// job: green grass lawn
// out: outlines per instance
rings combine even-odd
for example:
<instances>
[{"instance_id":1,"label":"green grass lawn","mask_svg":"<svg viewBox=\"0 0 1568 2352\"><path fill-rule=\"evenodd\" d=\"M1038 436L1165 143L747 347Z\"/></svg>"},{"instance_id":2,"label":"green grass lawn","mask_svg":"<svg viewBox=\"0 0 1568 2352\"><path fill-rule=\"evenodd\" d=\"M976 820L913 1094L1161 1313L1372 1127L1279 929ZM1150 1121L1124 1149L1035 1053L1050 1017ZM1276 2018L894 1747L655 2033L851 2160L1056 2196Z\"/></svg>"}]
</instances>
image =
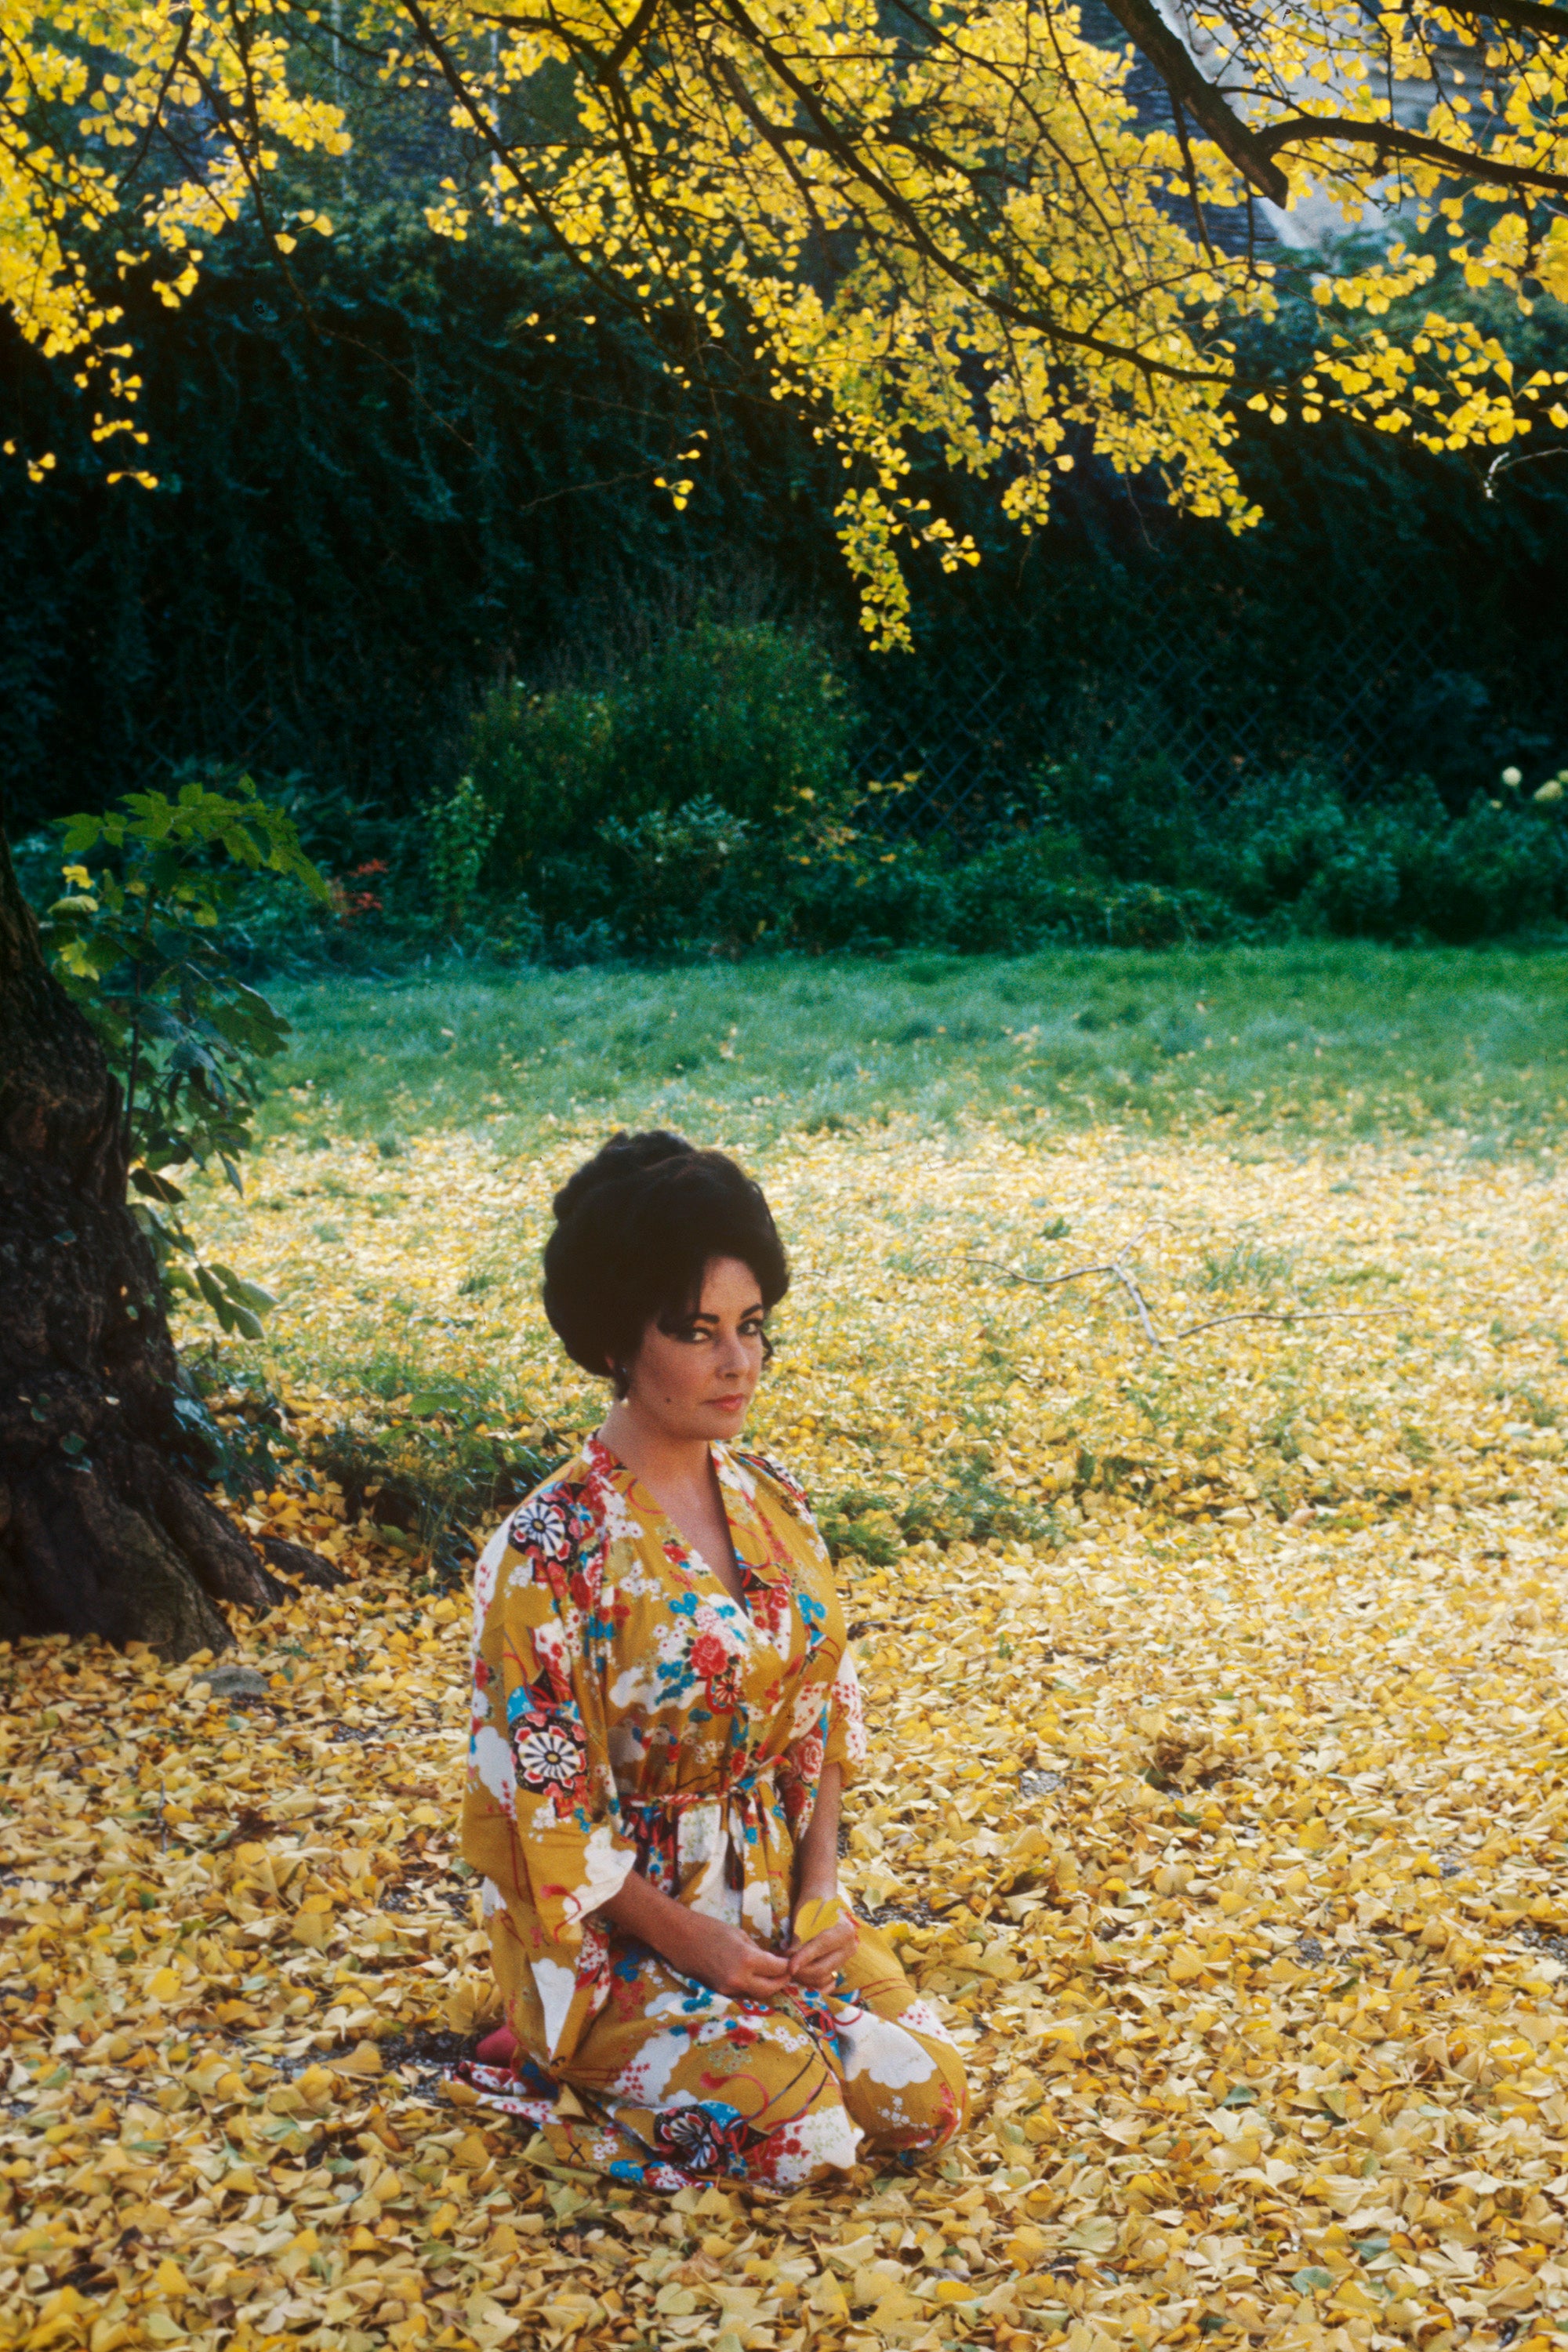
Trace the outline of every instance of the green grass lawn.
<instances>
[{"instance_id":1,"label":"green grass lawn","mask_svg":"<svg viewBox=\"0 0 1568 2352\"><path fill-rule=\"evenodd\" d=\"M1128 1453L1121 1406L1177 1376L1149 1363L1121 1298L1075 1287L1046 1297L955 1262L1000 1255L1049 1275L1139 1237L1152 1205L1126 1189L1144 1139L1163 1158L1147 1182L1163 1214L1148 1272L1162 1329L1228 1318L1182 1359L1181 1424L1200 1452L1223 1452L1246 1349L1264 1350L1266 1419L1331 1358L1336 1392L1349 1394L1360 1360L1406 1377L1408 1329L1429 1278L1416 1244L1461 1269L1485 1257L1489 1218L1508 1220L1508 1263L1554 1244L1548 1195L1568 1110L1568 955L1311 944L1293 948L1142 952L1062 950L1020 959L795 959L658 970L432 971L395 980L320 978L277 991L298 1033L261 1125L283 1148L259 1156L240 1201L214 1175L192 1189L205 1247L279 1296L263 1340L223 1351L258 1391L287 1395L325 1473L395 1478L418 1499L425 1542L497 1509L497 1465L522 1478L597 1416L601 1401L555 1349L538 1308L537 1265L552 1187L613 1126L664 1124L739 1150L778 1194L800 1270L794 1356L826 1379L879 1363L900 1430L933 1409L909 1366L933 1344L966 1363L960 1408L981 1433L1026 1425L1037 1406L1006 1391L1019 1364L1070 1394L1084 1462ZM829 1498L871 1475L864 1401L835 1395L811 1472ZM1423 1240L1382 1175L1428 1148L1450 1208ZM863 1311L904 1318L895 1336L855 1323L830 1267L860 1257L876 1272ZM1444 1328L1477 1308L1453 1268L1442 1275ZM1290 1335L1227 1318L1243 1310L1316 1317ZM787 1416L784 1370L771 1384L791 1458L810 1448ZM1555 1375L1531 1360L1510 1379L1531 1398ZM1319 1187L1309 1202L1275 1181L1304 1167ZM1313 1176L1312 1157L1343 1150L1345 1167ZM1486 1307L1490 1347L1518 1337Z\"/></svg>"},{"instance_id":2,"label":"green grass lawn","mask_svg":"<svg viewBox=\"0 0 1568 2352\"><path fill-rule=\"evenodd\" d=\"M523 1148L543 1125L668 1125L752 1144L787 1129L848 1129L909 1116L935 1126L975 1118L1020 1123L1119 1120L1155 1129L1370 1138L1458 1129L1479 1153L1554 1145L1568 1105L1568 953L1401 950L1316 941L1294 947L1142 951L1060 950L1017 959L960 958L919 951L887 959L787 959L661 970L608 969L469 975L459 968L374 982L332 975L276 991L298 1034L263 1129L374 1137L394 1156L404 1136L480 1124Z\"/></svg>"}]
</instances>

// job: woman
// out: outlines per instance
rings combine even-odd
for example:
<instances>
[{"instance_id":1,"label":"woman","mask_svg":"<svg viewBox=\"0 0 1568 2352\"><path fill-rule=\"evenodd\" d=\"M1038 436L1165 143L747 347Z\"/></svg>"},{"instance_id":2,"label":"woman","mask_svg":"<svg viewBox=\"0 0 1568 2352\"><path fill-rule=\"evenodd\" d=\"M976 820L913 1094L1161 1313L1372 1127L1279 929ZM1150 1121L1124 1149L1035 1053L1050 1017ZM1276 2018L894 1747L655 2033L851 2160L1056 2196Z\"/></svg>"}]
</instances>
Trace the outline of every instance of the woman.
<instances>
[{"instance_id":1,"label":"woman","mask_svg":"<svg viewBox=\"0 0 1568 2352\"><path fill-rule=\"evenodd\" d=\"M613 1381L614 1402L599 1432L522 1506L488 1548L477 1571L472 1739L462 1846L479 1876L508 2026L484 2042L466 2077L491 2102L541 2124L562 2156L663 2189L719 2173L783 2190L851 2167L862 2154L938 2147L963 2124L967 2094L958 2053L884 1943L837 1900L839 1795L866 1756L858 1685L827 1556L800 1487L764 1456L733 1451L769 1349L763 1322L788 1285L784 1255L762 1191L728 1158L656 1131L615 1138L559 1192L544 1259L546 1315L574 1361Z\"/></svg>"}]
</instances>

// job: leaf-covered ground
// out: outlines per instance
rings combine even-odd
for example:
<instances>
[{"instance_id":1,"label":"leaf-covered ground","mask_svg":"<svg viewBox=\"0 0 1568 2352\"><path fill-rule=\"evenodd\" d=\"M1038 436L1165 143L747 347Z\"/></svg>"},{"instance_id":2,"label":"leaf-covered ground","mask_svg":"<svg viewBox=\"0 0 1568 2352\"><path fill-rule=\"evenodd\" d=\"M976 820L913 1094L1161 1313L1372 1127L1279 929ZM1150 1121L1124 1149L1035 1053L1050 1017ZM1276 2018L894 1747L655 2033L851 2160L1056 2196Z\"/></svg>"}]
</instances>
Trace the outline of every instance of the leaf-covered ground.
<instances>
[{"instance_id":1,"label":"leaf-covered ground","mask_svg":"<svg viewBox=\"0 0 1568 2352\"><path fill-rule=\"evenodd\" d=\"M8 1687L0 1844L10 2078L0 2149L4 2326L29 2346L371 2347L998 2345L1543 2346L1568 2332L1568 1957L1562 1188L1535 1161L1478 1161L1442 1143L1340 1149L967 1127L936 1139L896 1124L868 1136L782 1136L757 1154L797 1270L757 1433L803 1472L834 1532L869 1696L877 1765L850 1806L848 1876L964 2042L979 2093L974 2127L935 2174L882 2172L777 2207L721 2186L664 2205L563 2173L442 2086L445 2063L488 2007L482 1948L453 1840L464 1713L464 1610L317 1469L232 1498L255 1525L328 1550L353 1580L241 1632L242 1688L215 1694L204 1670L47 1642L0 1655ZM303 1138L271 1145L246 1204L200 1210L213 1248L282 1300L229 1403L238 1424L270 1380L300 1465L379 1437L391 1466L427 1465L441 1443L561 1450L595 1402L550 1345L532 1292L550 1189L589 1141L586 1129L523 1160L470 1131L312 1151Z\"/></svg>"}]
</instances>

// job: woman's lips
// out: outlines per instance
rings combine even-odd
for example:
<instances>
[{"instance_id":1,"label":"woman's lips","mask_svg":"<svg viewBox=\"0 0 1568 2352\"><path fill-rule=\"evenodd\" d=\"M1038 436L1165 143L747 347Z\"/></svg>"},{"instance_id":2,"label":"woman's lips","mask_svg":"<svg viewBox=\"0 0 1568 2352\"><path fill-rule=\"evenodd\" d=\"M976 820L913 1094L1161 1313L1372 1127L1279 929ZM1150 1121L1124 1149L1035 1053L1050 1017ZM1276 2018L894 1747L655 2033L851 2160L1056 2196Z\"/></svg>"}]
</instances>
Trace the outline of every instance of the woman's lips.
<instances>
[{"instance_id":1,"label":"woman's lips","mask_svg":"<svg viewBox=\"0 0 1568 2352\"><path fill-rule=\"evenodd\" d=\"M742 1393L737 1392L717 1398L713 1401L716 1409L725 1412L734 1412L743 1409L747 1402L747 1397Z\"/></svg>"}]
</instances>

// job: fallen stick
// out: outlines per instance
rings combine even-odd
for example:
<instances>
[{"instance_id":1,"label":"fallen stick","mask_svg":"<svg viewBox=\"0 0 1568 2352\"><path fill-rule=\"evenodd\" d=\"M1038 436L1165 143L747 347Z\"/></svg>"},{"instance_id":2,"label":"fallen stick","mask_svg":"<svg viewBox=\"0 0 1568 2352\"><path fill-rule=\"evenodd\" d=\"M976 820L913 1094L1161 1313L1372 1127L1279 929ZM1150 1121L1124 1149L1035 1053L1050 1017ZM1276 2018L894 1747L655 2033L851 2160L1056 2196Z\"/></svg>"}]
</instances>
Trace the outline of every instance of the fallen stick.
<instances>
[{"instance_id":1,"label":"fallen stick","mask_svg":"<svg viewBox=\"0 0 1568 2352\"><path fill-rule=\"evenodd\" d=\"M1401 1308L1324 1310L1243 1310L1212 1318L1179 1329L1169 1341L1155 1331L1143 1297L1125 1266L1125 1251L1114 1261L1083 1265L1054 1277L1036 1277L991 1260L969 1258L961 1262L967 1266L988 1270L1044 1291L1091 1276L1105 1276L1121 1286L1131 1298L1146 1338L1151 1345L1161 1349L1214 1328L1248 1320L1260 1320L1286 1324L1307 1320L1361 1319L1401 1315Z\"/></svg>"},{"instance_id":2,"label":"fallen stick","mask_svg":"<svg viewBox=\"0 0 1568 2352\"><path fill-rule=\"evenodd\" d=\"M1145 1303L1140 1290L1119 1259L1114 1263L1111 1270L1115 1277L1131 1299L1145 1336L1151 1345L1163 1348L1167 1343L1160 1339L1154 1329Z\"/></svg>"},{"instance_id":3,"label":"fallen stick","mask_svg":"<svg viewBox=\"0 0 1568 2352\"><path fill-rule=\"evenodd\" d=\"M1347 1310L1250 1310L1233 1313L1211 1318L1183 1328L1173 1336L1182 1339L1221 1325L1247 1320L1264 1320L1285 1323L1307 1320L1360 1318L1399 1315L1404 1310L1391 1307L1386 1309Z\"/></svg>"},{"instance_id":4,"label":"fallen stick","mask_svg":"<svg viewBox=\"0 0 1568 2352\"><path fill-rule=\"evenodd\" d=\"M998 1262L970 1258L962 1262L966 1265L995 1271L1007 1277L1046 1290L1090 1276L1105 1276L1123 1288L1131 1299L1149 1343L1158 1348L1167 1345L1155 1331L1141 1291L1127 1270L1125 1261L1135 1242L1114 1261L1081 1266L1056 1277L1036 1277L1003 1265Z\"/></svg>"},{"instance_id":5,"label":"fallen stick","mask_svg":"<svg viewBox=\"0 0 1568 2352\"><path fill-rule=\"evenodd\" d=\"M1049 1289L1091 1275L1115 1276L1116 1268L1112 1264L1091 1265L1077 1268L1055 1277L1036 1277L1005 1266L997 1262L980 1259L967 1258L962 1262L964 1265L994 1270L1010 1278L1041 1289Z\"/></svg>"}]
</instances>

